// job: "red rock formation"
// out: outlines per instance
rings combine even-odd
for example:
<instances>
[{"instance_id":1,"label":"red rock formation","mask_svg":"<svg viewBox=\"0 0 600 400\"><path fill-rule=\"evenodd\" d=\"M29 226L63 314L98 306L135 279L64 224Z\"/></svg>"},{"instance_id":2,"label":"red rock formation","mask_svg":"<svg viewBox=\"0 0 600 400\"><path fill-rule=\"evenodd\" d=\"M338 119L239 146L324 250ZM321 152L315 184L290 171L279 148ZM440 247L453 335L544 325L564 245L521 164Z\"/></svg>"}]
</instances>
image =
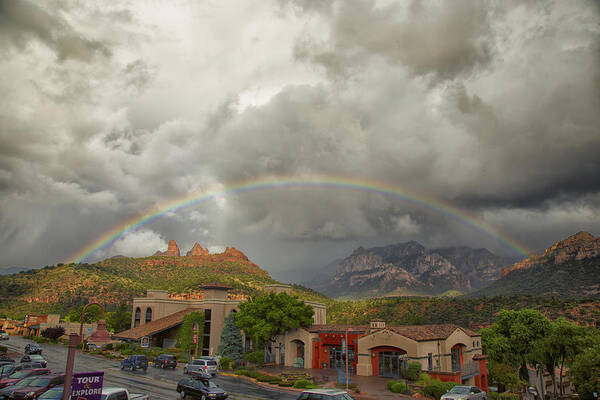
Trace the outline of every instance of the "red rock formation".
<instances>
[{"instance_id":1,"label":"red rock formation","mask_svg":"<svg viewBox=\"0 0 600 400\"><path fill-rule=\"evenodd\" d=\"M519 269L529 268L535 265L549 263L557 265L576 260L581 260L598 257L600 256L600 237L595 237L587 232L580 232L576 234L555 243L544 251L541 255L535 255L516 263L509 268L505 268L502 272L502 277L511 271Z\"/></svg>"},{"instance_id":2,"label":"red rock formation","mask_svg":"<svg viewBox=\"0 0 600 400\"><path fill-rule=\"evenodd\" d=\"M231 258L244 260L248 260L248 257L242 252L234 247L227 247L224 253L221 253L226 257Z\"/></svg>"},{"instance_id":3,"label":"red rock formation","mask_svg":"<svg viewBox=\"0 0 600 400\"><path fill-rule=\"evenodd\" d=\"M196 242L192 248L191 250L186 253L186 256L207 256L210 254L209 253L208 249L204 249L200 244Z\"/></svg>"},{"instance_id":4,"label":"red rock formation","mask_svg":"<svg viewBox=\"0 0 600 400\"><path fill-rule=\"evenodd\" d=\"M169 256L180 256L180 252L176 242L174 241L176 240L170 240L168 244L168 248L164 255Z\"/></svg>"}]
</instances>

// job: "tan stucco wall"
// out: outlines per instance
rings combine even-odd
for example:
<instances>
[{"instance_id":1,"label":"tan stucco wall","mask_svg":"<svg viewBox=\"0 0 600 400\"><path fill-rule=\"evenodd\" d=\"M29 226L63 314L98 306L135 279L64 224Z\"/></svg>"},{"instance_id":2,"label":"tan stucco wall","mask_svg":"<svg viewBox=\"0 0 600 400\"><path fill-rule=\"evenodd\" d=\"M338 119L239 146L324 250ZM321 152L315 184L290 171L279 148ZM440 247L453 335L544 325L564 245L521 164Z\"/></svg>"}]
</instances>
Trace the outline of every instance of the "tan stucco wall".
<instances>
[{"instance_id":1,"label":"tan stucco wall","mask_svg":"<svg viewBox=\"0 0 600 400\"><path fill-rule=\"evenodd\" d=\"M293 341L298 340L304 343L304 368L312 368L312 344L313 338L318 338L318 334L311 333L304 329L301 328L289 331L284 335L280 335L275 338L276 346L275 355L276 353L276 363L278 364L280 360L280 344L283 343L285 350L285 366L293 366L297 359L296 355L297 353L297 344Z\"/></svg>"},{"instance_id":2,"label":"tan stucco wall","mask_svg":"<svg viewBox=\"0 0 600 400\"><path fill-rule=\"evenodd\" d=\"M405 351L406 351L408 357L417 357L418 343L415 341L390 330L385 329L362 337L358 339L357 344L358 346L357 375L366 376L373 375L371 357L371 349L381 346L396 347Z\"/></svg>"}]
</instances>

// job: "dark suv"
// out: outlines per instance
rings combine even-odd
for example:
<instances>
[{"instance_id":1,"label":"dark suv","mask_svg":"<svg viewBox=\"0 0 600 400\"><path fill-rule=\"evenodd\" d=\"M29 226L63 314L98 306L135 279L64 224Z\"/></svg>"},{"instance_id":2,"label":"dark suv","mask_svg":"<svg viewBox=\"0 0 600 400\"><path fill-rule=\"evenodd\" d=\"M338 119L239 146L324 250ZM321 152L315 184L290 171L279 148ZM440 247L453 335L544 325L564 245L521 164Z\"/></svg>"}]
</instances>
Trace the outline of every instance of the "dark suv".
<instances>
[{"instance_id":1,"label":"dark suv","mask_svg":"<svg viewBox=\"0 0 600 400\"><path fill-rule=\"evenodd\" d=\"M131 355L125 359L121 363L121 369L128 369L131 371L138 369L142 369L146 372L148 365L148 361L146 355Z\"/></svg>"},{"instance_id":2,"label":"dark suv","mask_svg":"<svg viewBox=\"0 0 600 400\"><path fill-rule=\"evenodd\" d=\"M42 350L43 350L38 344L34 343L29 343L31 344L27 344L24 349L24 354L42 354Z\"/></svg>"},{"instance_id":3,"label":"dark suv","mask_svg":"<svg viewBox=\"0 0 600 400\"><path fill-rule=\"evenodd\" d=\"M185 377L178 382L176 390L179 394L181 399L183 400L190 397L196 397L202 400L210 399L223 400L229 396L224 390L220 388L210 379L212 377L208 374L202 373L193 373L191 377Z\"/></svg>"},{"instance_id":4,"label":"dark suv","mask_svg":"<svg viewBox=\"0 0 600 400\"><path fill-rule=\"evenodd\" d=\"M153 362L153 366L156 368L160 367L161 368L171 368L175 369L177 366L177 361L175 356L167 354L161 354L154 358Z\"/></svg>"}]
</instances>

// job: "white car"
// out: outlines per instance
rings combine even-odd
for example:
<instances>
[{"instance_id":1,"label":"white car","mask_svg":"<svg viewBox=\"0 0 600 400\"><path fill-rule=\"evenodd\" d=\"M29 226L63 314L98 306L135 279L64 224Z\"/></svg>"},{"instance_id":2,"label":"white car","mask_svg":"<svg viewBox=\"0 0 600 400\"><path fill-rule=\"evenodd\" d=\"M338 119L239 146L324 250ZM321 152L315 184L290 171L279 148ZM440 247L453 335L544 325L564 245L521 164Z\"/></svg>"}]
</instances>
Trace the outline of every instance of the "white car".
<instances>
[{"instance_id":1,"label":"white car","mask_svg":"<svg viewBox=\"0 0 600 400\"><path fill-rule=\"evenodd\" d=\"M202 357L200 358L191 360L184 368L184 374L190 374L196 372L200 372L212 375L213 376L217 375L218 371L218 362L212 357Z\"/></svg>"},{"instance_id":2,"label":"white car","mask_svg":"<svg viewBox=\"0 0 600 400\"><path fill-rule=\"evenodd\" d=\"M336 389L309 389L303 391L296 400L353 400L355 399L346 392L347 391Z\"/></svg>"},{"instance_id":3,"label":"white car","mask_svg":"<svg viewBox=\"0 0 600 400\"><path fill-rule=\"evenodd\" d=\"M462 386L458 385L460 386L455 386L451 389L445 394L441 396L440 400L487 400L487 396L486 392L481 390L475 386Z\"/></svg>"}]
</instances>

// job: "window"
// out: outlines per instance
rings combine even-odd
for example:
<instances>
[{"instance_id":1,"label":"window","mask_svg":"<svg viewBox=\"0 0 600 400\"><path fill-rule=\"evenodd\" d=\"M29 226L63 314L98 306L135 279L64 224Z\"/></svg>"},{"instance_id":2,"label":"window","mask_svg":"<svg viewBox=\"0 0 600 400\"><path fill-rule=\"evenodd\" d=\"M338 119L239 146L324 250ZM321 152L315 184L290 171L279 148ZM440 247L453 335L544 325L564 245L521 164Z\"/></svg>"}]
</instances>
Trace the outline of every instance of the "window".
<instances>
[{"instance_id":1,"label":"window","mask_svg":"<svg viewBox=\"0 0 600 400\"><path fill-rule=\"evenodd\" d=\"M141 314L141 310L138 306L135 311L134 323L134 327L136 327L140 325ZM112 400L114 399L110 399L108 400ZM110 397L113 395L109 396Z\"/></svg>"},{"instance_id":2,"label":"window","mask_svg":"<svg viewBox=\"0 0 600 400\"><path fill-rule=\"evenodd\" d=\"M433 357L432 353L428 353L428 370L430 370L430 372L433 368Z\"/></svg>"},{"instance_id":3,"label":"window","mask_svg":"<svg viewBox=\"0 0 600 400\"><path fill-rule=\"evenodd\" d=\"M208 356L210 352L210 342L211 320L211 309L205 309L204 312L205 323L204 326L204 332L202 344L202 355L204 356Z\"/></svg>"},{"instance_id":4,"label":"window","mask_svg":"<svg viewBox=\"0 0 600 400\"><path fill-rule=\"evenodd\" d=\"M145 323L147 323L151 321L152 319L152 310L149 306L146 310L145 317Z\"/></svg>"}]
</instances>

